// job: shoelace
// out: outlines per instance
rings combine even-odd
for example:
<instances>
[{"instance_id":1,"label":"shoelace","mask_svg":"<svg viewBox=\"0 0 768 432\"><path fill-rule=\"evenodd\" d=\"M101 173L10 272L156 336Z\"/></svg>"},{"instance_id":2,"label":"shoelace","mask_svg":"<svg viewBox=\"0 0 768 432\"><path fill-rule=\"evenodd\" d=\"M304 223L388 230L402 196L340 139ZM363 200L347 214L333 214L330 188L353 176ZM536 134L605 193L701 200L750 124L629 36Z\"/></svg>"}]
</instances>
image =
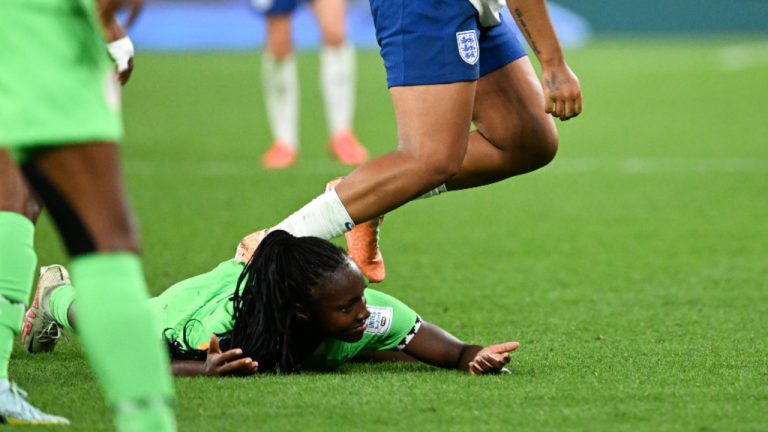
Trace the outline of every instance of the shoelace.
<instances>
[{"instance_id":1,"label":"shoelace","mask_svg":"<svg viewBox=\"0 0 768 432\"><path fill-rule=\"evenodd\" d=\"M26 399L28 396L27 392L17 386L14 382L10 382L9 384L9 388L12 393L17 396L21 397L22 399Z\"/></svg>"},{"instance_id":2,"label":"shoelace","mask_svg":"<svg viewBox=\"0 0 768 432\"><path fill-rule=\"evenodd\" d=\"M41 330L39 338L43 341L56 341L62 336L62 332L60 327L55 321L51 320L48 325ZM53 334L55 329L55 335Z\"/></svg>"}]
</instances>

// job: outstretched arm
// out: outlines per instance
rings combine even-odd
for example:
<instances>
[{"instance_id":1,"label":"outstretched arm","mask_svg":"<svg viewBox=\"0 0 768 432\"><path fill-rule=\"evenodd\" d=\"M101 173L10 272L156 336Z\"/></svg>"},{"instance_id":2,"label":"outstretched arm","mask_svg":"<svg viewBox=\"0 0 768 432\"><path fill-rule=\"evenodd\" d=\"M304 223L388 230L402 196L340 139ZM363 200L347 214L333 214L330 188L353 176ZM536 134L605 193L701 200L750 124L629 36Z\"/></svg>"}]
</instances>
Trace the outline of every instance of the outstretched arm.
<instances>
[{"instance_id":1,"label":"outstretched arm","mask_svg":"<svg viewBox=\"0 0 768 432\"><path fill-rule=\"evenodd\" d=\"M519 342L510 342L484 347L477 345L470 345L463 342L439 327L424 321L420 329L403 351L407 355L422 362L442 368L463 370L475 374L495 373L500 371L510 360L509 352L513 351L519 347Z\"/></svg>"},{"instance_id":2,"label":"outstretched arm","mask_svg":"<svg viewBox=\"0 0 768 432\"><path fill-rule=\"evenodd\" d=\"M582 98L580 85L576 76L566 64L563 52L549 17L545 0L506 0L510 11L522 33L541 64L542 70L541 80L545 98L545 111L562 120L567 120L578 115L582 110Z\"/></svg>"}]
</instances>

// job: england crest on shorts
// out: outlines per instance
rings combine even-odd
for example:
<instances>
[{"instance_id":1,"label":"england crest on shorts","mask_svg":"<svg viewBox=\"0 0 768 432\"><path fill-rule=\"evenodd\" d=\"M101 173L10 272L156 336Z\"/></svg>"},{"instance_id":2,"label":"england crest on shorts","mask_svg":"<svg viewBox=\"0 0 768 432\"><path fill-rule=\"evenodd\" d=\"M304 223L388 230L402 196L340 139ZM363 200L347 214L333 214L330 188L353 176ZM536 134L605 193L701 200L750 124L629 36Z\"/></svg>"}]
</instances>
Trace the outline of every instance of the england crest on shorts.
<instances>
[{"instance_id":1,"label":"england crest on shorts","mask_svg":"<svg viewBox=\"0 0 768 432\"><path fill-rule=\"evenodd\" d=\"M459 54L463 61L471 65L473 65L477 63L479 59L479 48L477 36L474 30L468 31L456 32L456 34Z\"/></svg>"}]
</instances>

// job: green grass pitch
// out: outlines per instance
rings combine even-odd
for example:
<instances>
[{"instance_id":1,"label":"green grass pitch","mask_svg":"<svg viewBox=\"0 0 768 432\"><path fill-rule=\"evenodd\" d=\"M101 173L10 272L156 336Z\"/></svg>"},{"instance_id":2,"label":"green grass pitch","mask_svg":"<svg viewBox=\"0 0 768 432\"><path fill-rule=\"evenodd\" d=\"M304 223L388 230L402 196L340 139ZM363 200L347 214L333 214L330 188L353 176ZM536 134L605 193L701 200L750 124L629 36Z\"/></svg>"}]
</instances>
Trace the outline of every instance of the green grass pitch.
<instances>
[{"instance_id":1,"label":"green grass pitch","mask_svg":"<svg viewBox=\"0 0 768 432\"><path fill-rule=\"evenodd\" d=\"M768 430L768 123L765 118L768 83L768 39L599 41L568 56L583 84L586 109L580 118L559 125L562 146L554 163L538 172L477 190L453 193L407 205L386 217L382 244L388 266L388 280L378 287L401 298L427 319L474 343L520 340L522 348L513 355L511 375L479 377L417 365L346 365L338 373L240 379L176 379L180 430L379 430L451 430L728 431ZM260 90L258 54L138 55L134 77L124 93L127 139L124 147L125 177L142 230L147 278L154 294L178 280L208 270L231 254L243 234L275 223L322 191L325 181L349 171L329 157L323 110L317 84L317 58L311 54L301 55L302 156L294 169L272 173L259 168L259 157L270 141ZM73 420L72 431L110 430L110 417L74 338L50 355L29 356L17 345L10 375L31 393L33 403ZM357 132L375 155L393 149L396 137L394 118L378 55L360 52ZM43 219L37 234L40 264L66 261L48 218Z\"/></svg>"}]
</instances>

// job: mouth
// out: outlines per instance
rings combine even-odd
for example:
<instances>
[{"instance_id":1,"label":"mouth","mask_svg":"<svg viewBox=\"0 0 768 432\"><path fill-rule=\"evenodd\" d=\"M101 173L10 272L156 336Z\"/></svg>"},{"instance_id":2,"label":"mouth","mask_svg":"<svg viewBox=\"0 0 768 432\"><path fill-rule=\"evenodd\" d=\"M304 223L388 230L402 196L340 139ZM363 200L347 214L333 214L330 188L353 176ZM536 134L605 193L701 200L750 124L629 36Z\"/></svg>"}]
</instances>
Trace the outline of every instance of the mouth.
<instances>
[{"instance_id":1,"label":"mouth","mask_svg":"<svg viewBox=\"0 0 768 432\"><path fill-rule=\"evenodd\" d=\"M358 326L356 326L353 330L354 333L359 333L363 332L367 329L368 325L367 320L363 322Z\"/></svg>"}]
</instances>

